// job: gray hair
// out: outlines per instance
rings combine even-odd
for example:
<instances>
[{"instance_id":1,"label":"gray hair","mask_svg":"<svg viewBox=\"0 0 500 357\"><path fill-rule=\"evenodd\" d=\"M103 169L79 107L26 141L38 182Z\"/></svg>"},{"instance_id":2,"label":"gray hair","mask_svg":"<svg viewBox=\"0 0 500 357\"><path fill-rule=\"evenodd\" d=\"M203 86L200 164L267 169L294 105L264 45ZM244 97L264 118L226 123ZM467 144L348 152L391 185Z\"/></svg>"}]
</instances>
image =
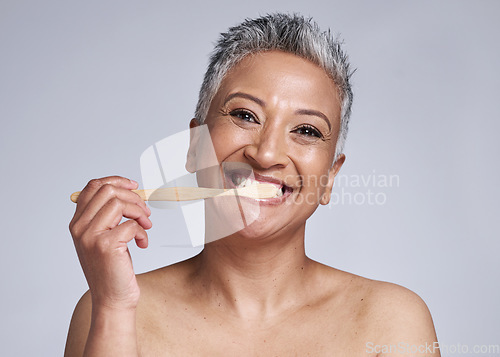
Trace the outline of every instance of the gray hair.
<instances>
[{"instance_id":1,"label":"gray hair","mask_svg":"<svg viewBox=\"0 0 500 357\"><path fill-rule=\"evenodd\" d=\"M231 28L226 33L222 33L211 55L208 68L200 90L195 116L199 123L203 123L208 113L211 102L215 96L226 74L247 55L263 51L277 50L293 54L308 60L324 69L338 87L341 101L341 110L340 129L335 150L335 161L342 152L347 134L353 96L349 80L352 74L347 56L342 49L342 42L331 35L330 30L322 32L316 22L311 19L296 14L292 15L279 13L275 13L254 19L247 19L239 25Z\"/></svg>"}]
</instances>

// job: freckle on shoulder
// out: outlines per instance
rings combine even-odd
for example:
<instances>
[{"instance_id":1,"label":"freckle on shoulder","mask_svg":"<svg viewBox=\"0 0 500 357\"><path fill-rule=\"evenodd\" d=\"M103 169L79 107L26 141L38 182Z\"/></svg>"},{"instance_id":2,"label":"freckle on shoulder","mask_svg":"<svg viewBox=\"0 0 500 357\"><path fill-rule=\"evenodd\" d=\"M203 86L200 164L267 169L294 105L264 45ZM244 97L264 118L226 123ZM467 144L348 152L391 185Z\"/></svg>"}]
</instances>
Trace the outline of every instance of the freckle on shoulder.
<instances>
[{"instance_id":1,"label":"freckle on shoulder","mask_svg":"<svg viewBox=\"0 0 500 357\"><path fill-rule=\"evenodd\" d=\"M421 332L424 335L433 330L432 318L425 302L414 292L406 288L396 284L379 281L371 281L369 292L365 300L369 300L368 308L366 317L372 321L380 332L385 335L392 335L411 336L410 332L406 333L402 327L403 326L417 333Z\"/></svg>"},{"instance_id":2,"label":"freckle on shoulder","mask_svg":"<svg viewBox=\"0 0 500 357\"><path fill-rule=\"evenodd\" d=\"M375 302L379 308L388 308L393 311L395 310L411 308L412 309L426 307L422 299L414 292L402 286L396 284L380 281L372 281L371 295Z\"/></svg>"},{"instance_id":3,"label":"freckle on shoulder","mask_svg":"<svg viewBox=\"0 0 500 357\"><path fill-rule=\"evenodd\" d=\"M328 275L331 282L342 290L346 292L350 299L363 303L372 313L384 314L388 311L401 313L410 310L416 313L420 313L424 314L428 313L427 307L422 299L414 292L402 286L387 282L374 280L366 278L347 272L328 267Z\"/></svg>"},{"instance_id":4,"label":"freckle on shoulder","mask_svg":"<svg viewBox=\"0 0 500 357\"><path fill-rule=\"evenodd\" d=\"M192 274L193 268L191 259L187 260L167 266L151 271L137 275L137 280L141 289L141 297L144 293L148 293L152 295L163 294L167 293L171 296L182 291L182 287L187 284L189 276Z\"/></svg>"},{"instance_id":5,"label":"freckle on shoulder","mask_svg":"<svg viewBox=\"0 0 500 357\"><path fill-rule=\"evenodd\" d=\"M158 289L160 283L160 285L168 281L169 285L175 279L176 275L176 269L174 265L164 267L137 275L137 279L139 284L140 284L141 288L150 288Z\"/></svg>"}]
</instances>

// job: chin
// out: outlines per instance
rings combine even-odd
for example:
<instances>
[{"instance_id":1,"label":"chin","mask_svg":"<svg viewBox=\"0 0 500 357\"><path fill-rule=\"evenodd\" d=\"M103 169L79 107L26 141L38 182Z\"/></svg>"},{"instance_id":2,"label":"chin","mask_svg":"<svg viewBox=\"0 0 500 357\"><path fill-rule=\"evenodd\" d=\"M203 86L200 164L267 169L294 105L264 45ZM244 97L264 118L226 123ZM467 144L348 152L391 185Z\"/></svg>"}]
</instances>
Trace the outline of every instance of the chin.
<instances>
[{"instance_id":1,"label":"chin","mask_svg":"<svg viewBox=\"0 0 500 357\"><path fill-rule=\"evenodd\" d=\"M240 240L260 242L284 238L288 239L293 236L295 232L302 230L305 226L305 220L293 220L295 221L286 223L282 220L278 226L275 219L270 219L266 217L259 217L259 218L244 228L233 234L231 237L237 241Z\"/></svg>"}]
</instances>

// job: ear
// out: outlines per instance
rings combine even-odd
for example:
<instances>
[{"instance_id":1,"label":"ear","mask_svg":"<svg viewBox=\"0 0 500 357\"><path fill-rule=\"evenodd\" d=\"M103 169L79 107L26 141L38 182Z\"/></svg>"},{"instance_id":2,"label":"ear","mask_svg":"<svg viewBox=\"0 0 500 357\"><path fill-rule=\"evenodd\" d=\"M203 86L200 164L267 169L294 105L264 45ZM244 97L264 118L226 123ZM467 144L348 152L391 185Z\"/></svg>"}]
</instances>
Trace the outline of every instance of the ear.
<instances>
[{"instance_id":1,"label":"ear","mask_svg":"<svg viewBox=\"0 0 500 357\"><path fill-rule=\"evenodd\" d=\"M345 161L345 155L341 154L337 159L330 169L328 173L328 182L325 188L325 191L322 196L320 200L320 204L325 205L327 205L330 201L332 191L334 182L334 180L340 169Z\"/></svg>"},{"instance_id":2,"label":"ear","mask_svg":"<svg viewBox=\"0 0 500 357\"><path fill-rule=\"evenodd\" d=\"M194 118L190 122L190 142L187 157L186 163L185 167L188 172L192 173L196 172L196 149L198 145L199 137L199 131L194 129L199 126L200 126L199 122Z\"/></svg>"}]
</instances>

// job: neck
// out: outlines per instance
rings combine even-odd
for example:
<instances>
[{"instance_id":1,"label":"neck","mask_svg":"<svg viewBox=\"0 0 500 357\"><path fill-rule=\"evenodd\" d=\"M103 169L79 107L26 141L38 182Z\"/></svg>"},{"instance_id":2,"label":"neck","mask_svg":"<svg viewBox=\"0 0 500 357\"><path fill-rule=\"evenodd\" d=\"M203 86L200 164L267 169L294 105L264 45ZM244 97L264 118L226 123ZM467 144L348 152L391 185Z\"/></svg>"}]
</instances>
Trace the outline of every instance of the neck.
<instances>
[{"instance_id":1,"label":"neck","mask_svg":"<svg viewBox=\"0 0 500 357\"><path fill-rule=\"evenodd\" d=\"M285 236L262 239L245 238L235 235L209 243L205 247L203 252L196 258L198 262L195 276L201 291L202 296L217 306L222 305L240 317L252 320L266 318L292 308L299 306L305 292L306 281L312 266L312 261L305 256L304 237L305 225L293 233Z\"/></svg>"}]
</instances>

